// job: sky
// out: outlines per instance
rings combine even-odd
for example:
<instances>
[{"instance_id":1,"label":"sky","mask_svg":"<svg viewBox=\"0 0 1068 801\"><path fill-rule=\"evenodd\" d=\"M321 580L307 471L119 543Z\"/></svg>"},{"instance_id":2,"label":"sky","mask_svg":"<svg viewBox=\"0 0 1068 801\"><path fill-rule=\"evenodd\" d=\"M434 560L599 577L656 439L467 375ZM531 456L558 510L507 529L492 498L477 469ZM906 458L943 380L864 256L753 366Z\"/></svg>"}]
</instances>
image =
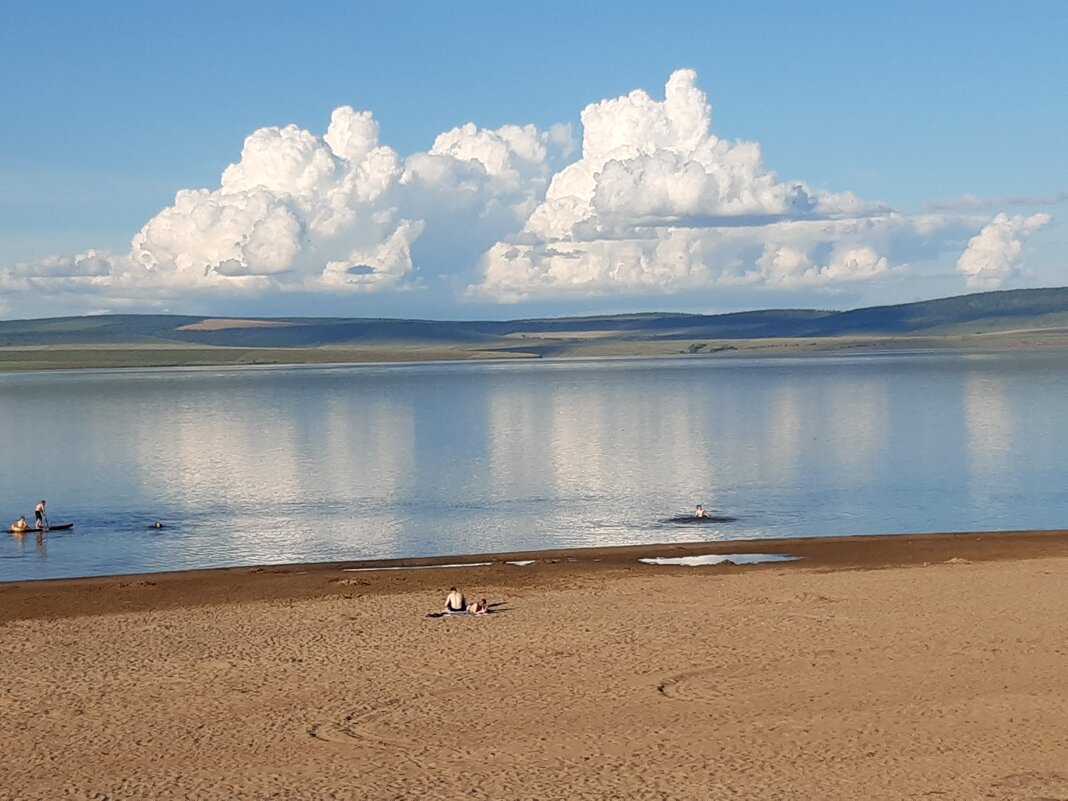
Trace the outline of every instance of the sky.
<instances>
[{"instance_id":1,"label":"sky","mask_svg":"<svg viewBox=\"0 0 1068 801\"><path fill-rule=\"evenodd\" d=\"M768 2L757 4L702 2L308 2L190 2L3 0L0 9L0 320L100 313L177 313L219 316L334 316L493 319L659 310L710 313L782 307L845 309L999 289L1068 285L1068 4L1060 0L1001 2Z\"/></svg>"}]
</instances>

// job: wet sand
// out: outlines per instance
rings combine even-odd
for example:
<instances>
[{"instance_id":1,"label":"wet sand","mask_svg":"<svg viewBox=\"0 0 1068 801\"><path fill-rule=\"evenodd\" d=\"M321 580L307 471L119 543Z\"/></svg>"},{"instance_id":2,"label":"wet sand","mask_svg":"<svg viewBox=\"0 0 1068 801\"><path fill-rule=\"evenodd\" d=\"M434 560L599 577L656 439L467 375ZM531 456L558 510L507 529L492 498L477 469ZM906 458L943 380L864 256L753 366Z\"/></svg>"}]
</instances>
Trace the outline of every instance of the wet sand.
<instances>
[{"instance_id":1,"label":"wet sand","mask_svg":"<svg viewBox=\"0 0 1068 801\"><path fill-rule=\"evenodd\" d=\"M0 723L7 736L0 752L0 799L419 799L904 799L1068 799L1068 531L760 541L449 558L446 563L493 561L485 567L347 573L352 564L278 566L0 585ZM717 553L790 553L804 558L788 563L684 567L641 565L638 557ZM489 617L430 619L451 583L499 605Z\"/></svg>"}]
</instances>

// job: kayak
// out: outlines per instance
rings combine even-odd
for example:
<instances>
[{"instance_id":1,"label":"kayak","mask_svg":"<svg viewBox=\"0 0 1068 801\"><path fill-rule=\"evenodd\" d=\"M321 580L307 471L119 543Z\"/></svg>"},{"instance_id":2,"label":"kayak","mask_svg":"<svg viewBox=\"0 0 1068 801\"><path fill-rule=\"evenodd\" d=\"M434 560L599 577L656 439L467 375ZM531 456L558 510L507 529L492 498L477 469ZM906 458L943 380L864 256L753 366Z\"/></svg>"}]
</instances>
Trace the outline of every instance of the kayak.
<instances>
[{"instance_id":1,"label":"kayak","mask_svg":"<svg viewBox=\"0 0 1068 801\"><path fill-rule=\"evenodd\" d=\"M8 530L12 533L43 532L73 529L74 523L61 523L38 528L31 526L21 529L12 527Z\"/></svg>"}]
</instances>

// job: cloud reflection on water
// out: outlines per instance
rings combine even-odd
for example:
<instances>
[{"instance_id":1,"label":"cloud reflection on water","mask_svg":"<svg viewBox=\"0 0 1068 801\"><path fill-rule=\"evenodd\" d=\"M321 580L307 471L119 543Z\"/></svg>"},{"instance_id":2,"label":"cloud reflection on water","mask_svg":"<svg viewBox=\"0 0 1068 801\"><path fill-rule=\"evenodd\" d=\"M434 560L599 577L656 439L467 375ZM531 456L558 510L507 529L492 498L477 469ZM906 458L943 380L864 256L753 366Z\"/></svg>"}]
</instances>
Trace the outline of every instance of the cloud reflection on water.
<instances>
[{"instance_id":1,"label":"cloud reflection on water","mask_svg":"<svg viewBox=\"0 0 1068 801\"><path fill-rule=\"evenodd\" d=\"M974 358L952 354L836 358L623 360L495 365L457 365L0 375L0 450L9 454L36 448L63 458L27 461L4 478L4 501L12 520L41 497L77 526L74 535L50 539L47 560L9 543L0 575L38 577L179 567L446 554L625 543L982 528L1057 527L1068 510L1059 478L1068 443L1068 424L1058 412L1068 384L1064 354ZM692 511L694 504L739 519L713 527L664 526L662 520ZM146 530L156 517L169 524L160 532Z\"/></svg>"},{"instance_id":2,"label":"cloud reflection on water","mask_svg":"<svg viewBox=\"0 0 1068 801\"><path fill-rule=\"evenodd\" d=\"M1017 482L1015 472L1009 468L1014 426L1012 405L1008 397L1008 388L1005 378L969 371L965 378L963 401L970 488L973 501L979 508L996 508L1003 504L1002 497L1008 491L1012 492Z\"/></svg>"}]
</instances>

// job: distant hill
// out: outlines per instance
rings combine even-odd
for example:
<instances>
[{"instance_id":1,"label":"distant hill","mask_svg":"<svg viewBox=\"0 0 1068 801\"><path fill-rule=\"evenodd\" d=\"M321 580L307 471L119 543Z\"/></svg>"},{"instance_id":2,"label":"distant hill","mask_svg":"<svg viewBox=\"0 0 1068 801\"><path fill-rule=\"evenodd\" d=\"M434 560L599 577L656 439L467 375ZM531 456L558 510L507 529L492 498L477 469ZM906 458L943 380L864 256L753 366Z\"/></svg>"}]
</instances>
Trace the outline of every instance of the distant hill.
<instances>
[{"instance_id":1,"label":"distant hill","mask_svg":"<svg viewBox=\"0 0 1068 801\"><path fill-rule=\"evenodd\" d=\"M652 313L493 321L441 321L363 318L314 318L224 319L174 315L112 315L0 321L0 348L75 348L96 347L276 349L399 347L417 350L421 347L453 348L492 355L562 355L577 342L618 343L680 341L679 351L687 342L787 338L962 336L1010 331L1068 328L1068 287L988 292L906 304L842 311L779 309L713 315Z\"/></svg>"}]
</instances>

